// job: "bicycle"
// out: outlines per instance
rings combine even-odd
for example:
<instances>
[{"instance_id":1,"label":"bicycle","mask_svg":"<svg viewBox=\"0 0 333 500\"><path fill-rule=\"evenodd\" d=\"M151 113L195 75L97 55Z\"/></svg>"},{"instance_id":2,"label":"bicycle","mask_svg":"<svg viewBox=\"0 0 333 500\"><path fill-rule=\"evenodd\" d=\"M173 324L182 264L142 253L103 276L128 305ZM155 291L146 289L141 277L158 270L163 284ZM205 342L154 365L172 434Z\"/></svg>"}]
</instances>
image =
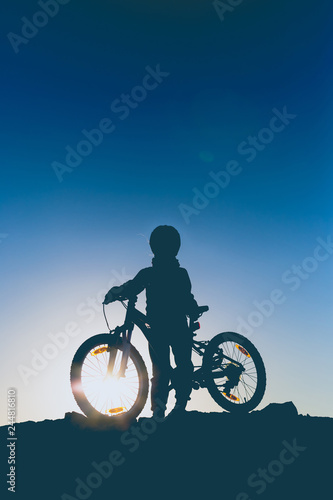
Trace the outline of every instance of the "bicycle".
<instances>
[{"instance_id":1,"label":"bicycle","mask_svg":"<svg viewBox=\"0 0 333 500\"><path fill-rule=\"evenodd\" d=\"M126 317L123 325L110 330L103 302L103 311L109 333L98 334L86 340L78 349L73 358L70 375L72 391L78 405L85 415L98 424L103 423L114 425L134 420L144 408L148 395L149 384L146 366L140 354L130 342L135 324L140 329L148 341L151 335L151 330L146 316L135 308L137 296L129 298L119 297L118 299L126 309ZM234 413L246 413L256 408L263 398L266 386L266 372L261 356L253 344L243 336L234 332L219 333L210 340L195 340L196 332L200 327L200 323L189 318L189 327L193 334L193 344L192 351L202 357L202 365L195 366L192 382L193 389L206 388L217 404L227 411ZM199 317L205 312L209 310L208 306L200 306ZM168 389L173 389L172 378Z\"/></svg>"}]
</instances>

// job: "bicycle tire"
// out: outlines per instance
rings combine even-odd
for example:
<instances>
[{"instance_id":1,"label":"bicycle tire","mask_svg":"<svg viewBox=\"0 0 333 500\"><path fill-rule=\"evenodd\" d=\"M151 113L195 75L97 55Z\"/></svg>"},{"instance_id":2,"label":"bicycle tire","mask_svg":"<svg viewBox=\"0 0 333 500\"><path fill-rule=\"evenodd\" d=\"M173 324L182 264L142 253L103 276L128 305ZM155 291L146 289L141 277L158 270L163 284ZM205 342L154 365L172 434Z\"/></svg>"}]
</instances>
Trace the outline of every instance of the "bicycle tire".
<instances>
[{"instance_id":1,"label":"bicycle tire","mask_svg":"<svg viewBox=\"0 0 333 500\"><path fill-rule=\"evenodd\" d=\"M107 415L96 409L89 400L85 392L82 377L82 368L89 353L101 346L108 346L117 350L122 351L122 344L116 343L111 334L98 334L86 340L77 350L73 358L70 373L70 379L72 391L75 399L78 405L85 415L92 421L98 425L101 424L114 425L127 423L135 419L141 412L147 400L149 387L147 370L144 362L141 356L134 346L130 345L129 359L133 364L137 372L139 386L137 396L133 405L128 411L112 416Z\"/></svg>"},{"instance_id":2,"label":"bicycle tire","mask_svg":"<svg viewBox=\"0 0 333 500\"><path fill-rule=\"evenodd\" d=\"M266 387L266 372L264 364L260 354L253 344L246 337L234 332L223 332L212 338L207 347L203 357L203 371L205 384L211 396L217 404L226 410L232 413L248 413L258 406L264 395ZM257 380L255 389L249 400L242 401L238 389L242 389L241 384L244 384L244 392L248 396L249 392L248 385L244 380L246 376L251 377L251 383L255 383L252 380L254 371L246 373L246 369L242 374L237 386L238 390L238 396L236 389L234 395L228 395L223 392L223 378L226 382L227 377L217 377L217 372L214 373L214 363L216 364L216 360L214 361L214 355L217 356L219 346L227 346L227 342L239 346L236 350L240 352L235 354L241 358L242 352L238 350L240 346L248 355L243 354L244 357L251 358L257 374ZM231 396L240 400L230 400ZM231 362L225 359L226 366ZM222 384L216 383L219 378Z\"/></svg>"}]
</instances>

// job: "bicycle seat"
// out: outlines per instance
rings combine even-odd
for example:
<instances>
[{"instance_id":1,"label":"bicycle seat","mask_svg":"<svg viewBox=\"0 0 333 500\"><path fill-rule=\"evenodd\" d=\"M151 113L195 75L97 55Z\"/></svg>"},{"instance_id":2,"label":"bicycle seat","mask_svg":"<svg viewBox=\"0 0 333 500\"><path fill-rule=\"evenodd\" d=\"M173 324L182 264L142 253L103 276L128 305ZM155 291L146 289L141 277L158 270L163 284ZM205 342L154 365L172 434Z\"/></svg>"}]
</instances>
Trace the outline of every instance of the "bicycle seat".
<instances>
[{"instance_id":1,"label":"bicycle seat","mask_svg":"<svg viewBox=\"0 0 333 500\"><path fill-rule=\"evenodd\" d=\"M198 309L199 314L203 314L203 313L208 311L209 310L209 306L199 306Z\"/></svg>"}]
</instances>

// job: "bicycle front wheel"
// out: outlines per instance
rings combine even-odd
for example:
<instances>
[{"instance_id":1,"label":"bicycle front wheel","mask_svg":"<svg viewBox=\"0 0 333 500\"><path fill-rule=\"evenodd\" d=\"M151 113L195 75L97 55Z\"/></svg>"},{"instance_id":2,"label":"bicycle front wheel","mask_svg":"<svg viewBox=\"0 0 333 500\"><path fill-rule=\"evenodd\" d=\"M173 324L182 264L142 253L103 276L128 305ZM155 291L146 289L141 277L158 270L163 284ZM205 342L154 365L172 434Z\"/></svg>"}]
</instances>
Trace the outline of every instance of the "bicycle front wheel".
<instances>
[{"instance_id":1,"label":"bicycle front wheel","mask_svg":"<svg viewBox=\"0 0 333 500\"><path fill-rule=\"evenodd\" d=\"M119 377L119 372L123 349L123 345L115 342L110 334L100 334L90 338L81 345L74 356L71 368L71 386L74 397L78 405L85 415L98 423L116 424L130 421L136 418L142 410L146 402L148 394L148 376L146 367L142 358L134 346L130 345L127 368L124 377ZM112 373L110 373L109 363L112 357Z\"/></svg>"},{"instance_id":2,"label":"bicycle front wheel","mask_svg":"<svg viewBox=\"0 0 333 500\"><path fill-rule=\"evenodd\" d=\"M223 408L228 411L235 413L245 413L250 411L257 407L263 397L266 386L266 371L261 356L253 344L247 339L241 335L233 332L225 332L217 335L210 341L205 351L203 362L203 368L205 383L208 390L213 399Z\"/></svg>"}]
</instances>

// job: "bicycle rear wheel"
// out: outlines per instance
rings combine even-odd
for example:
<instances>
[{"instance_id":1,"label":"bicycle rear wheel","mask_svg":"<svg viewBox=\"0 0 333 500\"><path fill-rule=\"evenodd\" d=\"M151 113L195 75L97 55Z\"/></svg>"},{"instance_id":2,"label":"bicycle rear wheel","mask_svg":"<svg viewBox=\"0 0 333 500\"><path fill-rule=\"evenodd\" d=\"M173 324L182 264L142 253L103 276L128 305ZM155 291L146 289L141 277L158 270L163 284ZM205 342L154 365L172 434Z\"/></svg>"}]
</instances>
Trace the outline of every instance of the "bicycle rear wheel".
<instances>
[{"instance_id":1,"label":"bicycle rear wheel","mask_svg":"<svg viewBox=\"0 0 333 500\"><path fill-rule=\"evenodd\" d=\"M225 332L217 335L210 341L205 351L203 359L203 370L206 387L214 400L223 408L228 411L235 413L245 413L250 411L257 407L263 397L266 386L266 371L261 356L253 344L247 339L241 335L233 332Z\"/></svg>"},{"instance_id":2,"label":"bicycle rear wheel","mask_svg":"<svg viewBox=\"0 0 333 500\"><path fill-rule=\"evenodd\" d=\"M73 358L70 376L73 395L78 405L87 417L99 423L104 423L114 425L120 424L135 419L141 412L146 402L148 394L148 376L146 367L142 358L136 349L131 344L125 377L118 377L123 348L122 344L114 341L111 334L100 334L86 340L79 348ZM108 371L110 356L114 363L111 375Z\"/></svg>"}]
</instances>

